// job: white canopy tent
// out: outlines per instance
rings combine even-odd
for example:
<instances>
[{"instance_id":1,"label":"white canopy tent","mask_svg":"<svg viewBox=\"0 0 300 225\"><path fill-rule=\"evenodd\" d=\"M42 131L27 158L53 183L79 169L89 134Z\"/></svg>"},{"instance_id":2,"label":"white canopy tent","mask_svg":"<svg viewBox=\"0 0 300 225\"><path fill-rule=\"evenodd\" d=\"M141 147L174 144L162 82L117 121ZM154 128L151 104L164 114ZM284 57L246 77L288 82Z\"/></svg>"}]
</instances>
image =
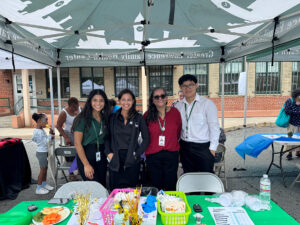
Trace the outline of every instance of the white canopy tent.
<instances>
[{"instance_id":1,"label":"white canopy tent","mask_svg":"<svg viewBox=\"0 0 300 225\"><path fill-rule=\"evenodd\" d=\"M0 8L0 48L8 50L48 65L58 67L57 75L59 79L59 67L104 66L142 66L142 85L146 87L145 65L165 65L222 62L222 124L224 128L224 62L271 48L273 55L278 47L283 48L299 44L300 34L300 0L294 0L285 1L279 0L202 0L177 1L131 0L56 0L46 1L2 0L3 7ZM145 87L142 93L143 101L143 110L147 109L147 94Z\"/></svg>"}]
</instances>

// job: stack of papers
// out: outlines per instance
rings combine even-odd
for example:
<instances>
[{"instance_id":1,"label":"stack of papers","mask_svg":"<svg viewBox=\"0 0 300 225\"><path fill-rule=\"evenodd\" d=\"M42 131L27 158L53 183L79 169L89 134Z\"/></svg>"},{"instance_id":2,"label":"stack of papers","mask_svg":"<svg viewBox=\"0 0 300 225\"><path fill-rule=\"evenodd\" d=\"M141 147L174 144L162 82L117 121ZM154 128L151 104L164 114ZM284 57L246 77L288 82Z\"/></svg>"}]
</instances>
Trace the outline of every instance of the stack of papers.
<instances>
[{"instance_id":1,"label":"stack of papers","mask_svg":"<svg viewBox=\"0 0 300 225\"><path fill-rule=\"evenodd\" d=\"M244 209L240 207L208 207L209 211L213 218L216 225L254 225L254 224Z\"/></svg>"}]
</instances>

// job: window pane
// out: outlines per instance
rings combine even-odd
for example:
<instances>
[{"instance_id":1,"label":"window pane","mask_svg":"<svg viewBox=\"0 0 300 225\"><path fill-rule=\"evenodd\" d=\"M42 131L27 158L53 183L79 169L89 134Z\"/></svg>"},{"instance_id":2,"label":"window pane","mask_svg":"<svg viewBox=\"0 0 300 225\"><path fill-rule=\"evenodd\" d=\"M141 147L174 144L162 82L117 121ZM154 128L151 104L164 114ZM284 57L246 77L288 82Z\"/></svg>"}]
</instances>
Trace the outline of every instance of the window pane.
<instances>
[{"instance_id":1,"label":"window pane","mask_svg":"<svg viewBox=\"0 0 300 225\"><path fill-rule=\"evenodd\" d=\"M173 67L171 66L153 66L149 67L149 90L151 93L153 89L157 87L161 87L164 88L169 96L173 94Z\"/></svg>"},{"instance_id":2,"label":"window pane","mask_svg":"<svg viewBox=\"0 0 300 225\"><path fill-rule=\"evenodd\" d=\"M184 65L184 74L190 74L195 75L196 69L195 70L195 65Z\"/></svg>"},{"instance_id":3,"label":"window pane","mask_svg":"<svg viewBox=\"0 0 300 225\"><path fill-rule=\"evenodd\" d=\"M81 78L81 93L82 97L88 97L89 94L92 90L93 83L91 78L83 78L85 77Z\"/></svg>"},{"instance_id":4,"label":"window pane","mask_svg":"<svg viewBox=\"0 0 300 225\"><path fill-rule=\"evenodd\" d=\"M96 77L104 77L104 69L99 67L95 67L94 69L93 67L93 76Z\"/></svg>"},{"instance_id":5,"label":"window pane","mask_svg":"<svg viewBox=\"0 0 300 225\"><path fill-rule=\"evenodd\" d=\"M256 93L261 94L275 94L280 93L280 67L278 62L274 62L274 66L271 66L271 62L257 62L256 65L256 84L255 89Z\"/></svg>"},{"instance_id":6,"label":"window pane","mask_svg":"<svg viewBox=\"0 0 300 225\"><path fill-rule=\"evenodd\" d=\"M84 78L92 78L92 68L81 68L81 77Z\"/></svg>"},{"instance_id":7,"label":"window pane","mask_svg":"<svg viewBox=\"0 0 300 225\"><path fill-rule=\"evenodd\" d=\"M238 93L238 85L239 75L243 70L243 61L240 59L237 60L225 63L224 83L224 94L227 95L237 95ZM221 94L222 88L222 68L220 65L220 90L219 88Z\"/></svg>"},{"instance_id":8,"label":"window pane","mask_svg":"<svg viewBox=\"0 0 300 225\"><path fill-rule=\"evenodd\" d=\"M136 95L134 96L139 96L139 84L138 71L138 67L119 67L115 68L115 96L118 96L119 92L124 89L127 88L131 90Z\"/></svg>"},{"instance_id":9,"label":"window pane","mask_svg":"<svg viewBox=\"0 0 300 225\"><path fill-rule=\"evenodd\" d=\"M104 78L102 77L94 77L93 88L94 89L100 89L104 90Z\"/></svg>"},{"instance_id":10,"label":"window pane","mask_svg":"<svg viewBox=\"0 0 300 225\"><path fill-rule=\"evenodd\" d=\"M292 67L293 68L292 71L292 91L297 89L300 88L300 62L293 62Z\"/></svg>"}]
</instances>

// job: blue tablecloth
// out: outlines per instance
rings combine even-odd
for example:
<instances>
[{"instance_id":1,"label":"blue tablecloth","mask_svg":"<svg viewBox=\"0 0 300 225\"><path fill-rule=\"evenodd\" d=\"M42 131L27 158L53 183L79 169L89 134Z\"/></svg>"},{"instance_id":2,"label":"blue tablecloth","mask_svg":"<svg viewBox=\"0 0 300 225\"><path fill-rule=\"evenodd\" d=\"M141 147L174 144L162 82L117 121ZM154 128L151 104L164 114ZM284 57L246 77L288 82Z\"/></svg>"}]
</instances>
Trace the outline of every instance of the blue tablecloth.
<instances>
[{"instance_id":1,"label":"blue tablecloth","mask_svg":"<svg viewBox=\"0 0 300 225\"><path fill-rule=\"evenodd\" d=\"M244 159L245 159L245 155L248 155L257 158L257 157L262 151L266 149L275 141L299 142L299 146L300 144L300 133L294 133L292 138L287 137L287 133L274 133L272 134L257 134L250 136L244 140L241 144L236 147L235 149L240 156Z\"/></svg>"}]
</instances>

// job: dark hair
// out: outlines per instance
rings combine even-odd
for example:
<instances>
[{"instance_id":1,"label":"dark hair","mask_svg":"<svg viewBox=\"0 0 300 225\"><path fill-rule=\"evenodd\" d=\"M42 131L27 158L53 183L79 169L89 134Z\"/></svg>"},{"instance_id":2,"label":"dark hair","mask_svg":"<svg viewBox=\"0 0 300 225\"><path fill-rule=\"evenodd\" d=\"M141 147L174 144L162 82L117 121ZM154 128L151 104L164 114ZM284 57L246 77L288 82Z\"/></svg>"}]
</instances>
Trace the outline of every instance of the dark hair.
<instances>
[{"instance_id":1,"label":"dark hair","mask_svg":"<svg viewBox=\"0 0 300 225\"><path fill-rule=\"evenodd\" d=\"M78 105L79 103L77 98L73 97L72 97L68 99L68 106L73 105Z\"/></svg>"},{"instance_id":2,"label":"dark hair","mask_svg":"<svg viewBox=\"0 0 300 225\"><path fill-rule=\"evenodd\" d=\"M116 101L114 99L110 99L108 100L110 105L111 106L115 106L116 105Z\"/></svg>"},{"instance_id":3,"label":"dark hair","mask_svg":"<svg viewBox=\"0 0 300 225\"><path fill-rule=\"evenodd\" d=\"M148 112L146 118L146 123L152 122L156 121L159 117L158 111L154 103L153 104L153 99L155 91L159 90L163 90L166 95L166 91L165 89L161 87L158 87L153 89L149 98L149 103Z\"/></svg>"},{"instance_id":4,"label":"dark hair","mask_svg":"<svg viewBox=\"0 0 300 225\"><path fill-rule=\"evenodd\" d=\"M295 99L299 96L300 96L300 89L295 89L297 90L292 91L292 98Z\"/></svg>"},{"instance_id":5,"label":"dark hair","mask_svg":"<svg viewBox=\"0 0 300 225\"><path fill-rule=\"evenodd\" d=\"M36 122L38 122L38 120L46 116L44 115L46 114L41 114L35 113L32 115L32 119Z\"/></svg>"},{"instance_id":6,"label":"dark hair","mask_svg":"<svg viewBox=\"0 0 300 225\"><path fill-rule=\"evenodd\" d=\"M181 76L178 81L178 84L181 85L186 81L193 81L196 85L197 81L197 78L193 75L189 74L185 74Z\"/></svg>"},{"instance_id":7,"label":"dark hair","mask_svg":"<svg viewBox=\"0 0 300 225\"><path fill-rule=\"evenodd\" d=\"M105 124L108 124L108 118L110 114L111 111L109 105L107 96L103 90L99 89L96 89L90 92L90 93L83 109L80 113L74 120L72 128L72 131L77 127L80 122L81 119L84 119L85 123L85 130L87 130L90 128L92 119L92 115L93 109L91 103L92 98L96 95L99 95L103 97L105 104L104 103L104 108L101 110L100 115L101 120L105 122Z\"/></svg>"},{"instance_id":8,"label":"dark hair","mask_svg":"<svg viewBox=\"0 0 300 225\"><path fill-rule=\"evenodd\" d=\"M129 111L128 115L128 119L133 119L138 112L137 113L136 106L136 100L135 96L131 90L129 89L124 89L121 91L120 92L118 96L119 101L120 101L123 95L126 94L130 94L133 100L133 104Z\"/></svg>"}]
</instances>

